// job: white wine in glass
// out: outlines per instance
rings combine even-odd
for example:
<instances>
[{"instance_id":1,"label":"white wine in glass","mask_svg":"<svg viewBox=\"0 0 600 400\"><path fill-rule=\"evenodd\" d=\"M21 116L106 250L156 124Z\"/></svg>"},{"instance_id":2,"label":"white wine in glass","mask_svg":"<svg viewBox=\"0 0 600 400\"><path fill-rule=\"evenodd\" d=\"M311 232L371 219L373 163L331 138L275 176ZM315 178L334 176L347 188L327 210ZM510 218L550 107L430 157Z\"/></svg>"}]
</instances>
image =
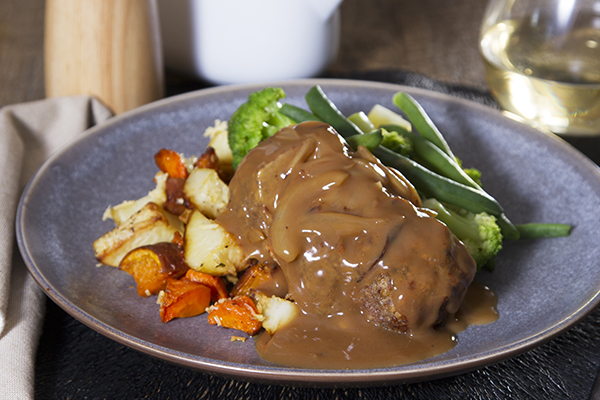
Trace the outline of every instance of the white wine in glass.
<instances>
[{"instance_id":1,"label":"white wine in glass","mask_svg":"<svg viewBox=\"0 0 600 400\"><path fill-rule=\"evenodd\" d=\"M534 126L562 135L600 135L600 1L581 0L491 0L481 30L480 50L484 61L488 82L493 94L503 109Z\"/></svg>"}]
</instances>

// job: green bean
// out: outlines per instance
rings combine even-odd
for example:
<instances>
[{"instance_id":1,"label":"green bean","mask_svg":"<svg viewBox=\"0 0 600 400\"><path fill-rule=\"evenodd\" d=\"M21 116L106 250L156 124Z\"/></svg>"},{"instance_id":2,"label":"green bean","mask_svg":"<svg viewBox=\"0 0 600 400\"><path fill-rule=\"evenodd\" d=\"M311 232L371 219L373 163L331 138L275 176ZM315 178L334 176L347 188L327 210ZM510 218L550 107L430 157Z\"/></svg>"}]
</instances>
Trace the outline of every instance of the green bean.
<instances>
[{"instance_id":1,"label":"green bean","mask_svg":"<svg viewBox=\"0 0 600 400\"><path fill-rule=\"evenodd\" d=\"M458 183L474 189L480 192L486 197L493 198L488 194L475 182L468 176L456 161L456 159L449 156L427 139L412 132L406 130L401 127L392 125L386 125L381 128L392 131L398 131L412 140L417 155L425 167L442 176ZM518 240L520 235L519 232L504 213L496 213L497 221L504 237L509 240ZM498 203L496 209L502 209ZM457 205L449 200L445 201Z\"/></svg>"},{"instance_id":2,"label":"green bean","mask_svg":"<svg viewBox=\"0 0 600 400\"><path fill-rule=\"evenodd\" d=\"M466 174L460 165L456 162L456 158L452 158L431 142L420 135L407 131L401 127L392 125L385 125L381 128L392 131L395 130L401 132L413 141L414 148L417 155L425 167L440 175L484 193L491 198L475 181ZM496 214L498 224L504 237L509 240L518 240L520 235L519 232L504 213Z\"/></svg>"},{"instance_id":3,"label":"green bean","mask_svg":"<svg viewBox=\"0 0 600 400\"><path fill-rule=\"evenodd\" d=\"M381 129L378 129L371 132L357 135L353 135L346 138L346 140L351 147L355 150L361 145L372 151L380 145L383 139L383 135Z\"/></svg>"},{"instance_id":4,"label":"green bean","mask_svg":"<svg viewBox=\"0 0 600 400\"><path fill-rule=\"evenodd\" d=\"M398 92L393 97L393 103L402 110L408 119L422 136L434 144L450 157L455 160L455 157L445 139L423 108L413 97L403 92Z\"/></svg>"},{"instance_id":5,"label":"green bean","mask_svg":"<svg viewBox=\"0 0 600 400\"><path fill-rule=\"evenodd\" d=\"M495 199L473 182L469 184L454 179L456 174L446 173L450 171L445 170L446 174L439 174L435 171L430 171L427 167L409 159L415 164L416 168L421 167L423 175L429 177L428 182L430 189L417 186L413 179L418 179L414 173L410 175L399 167L395 166L398 169L414 184L417 189L424 193L429 197L434 197L441 201L459 206L468 210L476 213L484 211L488 213L496 216L498 225L500 227L503 237L509 240L515 240L519 239L519 232L502 211L502 207ZM432 152L434 156L446 162L452 162L449 157L438 149L438 152ZM481 202L486 205L487 209L483 209L476 206L471 206L467 201ZM449 182L444 182L437 178L446 178ZM481 197L478 200L474 193L479 193ZM464 204L461 196L467 197ZM455 183L456 187L451 186ZM418 154L420 150L416 150ZM469 189L469 191L462 190Z\"/></svg>"},{"instance_id":6,"label":"green bean","mask_svg":"<svg viewBox=\"0 0 600 400\"><path fill-rule=\"evenodd\" d=\"M501 230L502 236L503 234L504 239L511 240L517 240L521 238L521 233L517 228L507 217L504 213L496 216L497 218L497 223Z\"/></svg>"},{"instance_id":7,"label":"green bean","mask_svg":"<svg viewBox=\"0 0 600 400\"><path fill-rule=\"evenodd\" d=\"M485 192L459 183L431 171L412 160L384 147L380 146L373 150L373 154L381 160L386 165L398 169L414 185L416 189L422 192L428 197L432 197L444 202L455 205L475 213L485 212L492 215L498 216L503 213L503 209L495 199Z\"/></svg>"},{"instance_id":8,"label":"green bean","mask_svg":"<svg viewBox=\"0 0 600 400\"><path fill-rule=\"evenodd\" d=\"M384 125L380 127L389 131L395 131L408 137L413 143L414 149L420 160L424 163L426 167L441 175L460 183L475 189L480 189L480 186L468 176L458 164L455 159L449 156L431 142L420 135L407 131L402 127L395 125Z\"/></svg>"},{"instance_id":9,"label":"green bean","mask_svg":"<svg viewBox=\"0 0 600 400\"><path fill-rule=\"evenodd\" d=\"M362 132L367 133L374 131L376 128L370 120L368 116L362 111L349 115L348 119L358 127Z\"/></svg>"},{"instance_id":10,"label":"green bean","mask_svg":"<svg viewBox=\"0 0 600 400\"><path fill-rule=\"evenodd\" d=\"M280 109L279 112L284 115L291 119L297 123L309 121L323 121L312 113L306 110L288 103L284 103Z\"/></svg>"},{"instance_id":11,"label":"green bean","mask_svg":"<svg viewBox=\"0 0 600 400\"><path fill-rule=\"evenodd\" d=\"M357 134L362 134L362 131L353 123L348 120L339 110L332 101L328 98L319 85L315 85L306 94L305 99L309 107L314 114L325 122L331 125L339 134L345 138Z\"/></svg>"},{"instance_id":12,"label":"green bean","mask_svg":"<svg viewBox=\"0 0 600 400\"><path fill-rule=\"evenodd\" d=\"M526 224L522 224L516 225L516 227L520 233L520 239L529 239L548 238L569 236L571 231L571 225L555 223L528 223Z\"/></svg>"}]
</instances>

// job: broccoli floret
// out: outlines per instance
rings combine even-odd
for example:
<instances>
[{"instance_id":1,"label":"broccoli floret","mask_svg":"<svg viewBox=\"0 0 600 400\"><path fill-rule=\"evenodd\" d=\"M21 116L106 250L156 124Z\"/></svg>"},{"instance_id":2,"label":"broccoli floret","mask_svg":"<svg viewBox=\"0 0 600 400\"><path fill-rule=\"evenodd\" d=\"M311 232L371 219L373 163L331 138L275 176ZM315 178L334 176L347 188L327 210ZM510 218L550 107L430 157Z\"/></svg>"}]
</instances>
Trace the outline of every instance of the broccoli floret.
<instances>
[{"instance_id":1,"label":"broccoli floret","mask_svg":"<svg viewBox=\"0 0 600 400\"><path fill-rule=\"evenodd\" d=\"M480 186L482 186L481 182L481 178L482 174L481 171L475 168L463 168L463 171L474 181Z\"/></svg>"},{"instance_id":2,"label":"broccoli floret","mask_svg":"<svg viewBox=\"0 0 600 400\"><path fill-rule=\"evenodd\" d=\"M281 105L278 101L286 96L282 88L267 87L249 95L248 101L240 106L231 117L228 124L228 141L232 151L233 157L232 165L235 169L247 153L264 139L273 135L281 128L294 124L294 121L279 112Z\"/></svg>"},{"instance_id":3,"label":"broccoli floret","mask_svg":"<svg viewBox=\"0 0 600 400\"><path fill-rule=\"evenodd\" d=\"M480 186L482 186L481 182L481 178L482 174L481 171L475 168L464 168L462 165L462 160L457 157L455 157L455 159L458 164L469 177L476 183Z\"/></svg>"},{"instance_id":4,"label":"broccoli floret","mask_svg":"<svg viewBox=\"0 0 600 400\"><path fill-rule=\"evenodd\" d=\"M382 133L383 137L381 145L393 151L405 156L409 157L413 154L414 150L414 146L410 138L403 134L395 131L387 131L386 129L382 129Z\"/></svg>"},{"instance_id":5,"label":"broccoli floret","mask_svg":"<svg viewBox=\"0 0 600 400\"><path fill-rule=\"evenodd\" d=\"M484 212L475 214L462 209L454 209L445 206L436 199L427 199L423 201L423 206L436 211L438 219L446 224L450 230L463 242L467 250L476 262L478 268L492 269L494 259L496 255L502 248L503 237L495 217Z\"/></svg>"}]
</instances>

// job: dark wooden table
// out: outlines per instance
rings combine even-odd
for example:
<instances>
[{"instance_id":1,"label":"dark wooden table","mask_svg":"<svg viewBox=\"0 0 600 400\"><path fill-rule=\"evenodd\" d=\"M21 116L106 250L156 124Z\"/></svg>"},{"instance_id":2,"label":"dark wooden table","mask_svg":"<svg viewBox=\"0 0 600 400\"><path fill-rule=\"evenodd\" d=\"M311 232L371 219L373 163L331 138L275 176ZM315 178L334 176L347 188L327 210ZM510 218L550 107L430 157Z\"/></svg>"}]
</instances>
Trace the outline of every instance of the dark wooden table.
<instances>
[{"instance_id":1,"label":"dark wooden table","mask_svg":"<svg viewBox=\"0 0 600 400\"><path fill-rule=\"evenodd\" d=\"M487 87L477 45L480 22L486 5L485 0L368 0L345 0L342 6L342 37L340 53L327 74L338 76L359 72L393 69L418 73L440 82L464 86L483 93ZM441 390L445 390L448 398L464 398L461 387L472 387L469 398L489 398L489 392L497 398L522 398L522 393L528 393L527 386L535 387L541 399L547 393L564 395L553 398L572 398L573 384L569 384L570 377L587 371L586 387L580 393L588 393L599 360L584 353L576 356L587 361L587 365L571 365L565 370L560 363L548 363L548 357L553 358L559 353L567 353L581 348L573 339L587 341L590 354L599 354L599 310L568 334L555 339L538 351L532 351L512 361L489 367L459 379L449 379L432 386L419 385L400 387L390 390L288 391L266 387L261 388L219 380L212 381L226 394L241 390L260 398L330 398L383 398L387 395L405 399L433 398ZM0 106L44 98L43 49L44 0L0 0ZM102 365L87 365L88 370L99 371L99 375L84 383L88 386L106 385L107 393L117 393L122 388L118 385L136 384L125 377L123 381L112 381L109 371L112 362L130 362L133 368L145 367L137 375L153 374L162 369L182 373L181 391L168 394L159 379L145 393L155 393L158 398L177 398L195 383L192 372L182 371L149 361L145 357L106 339L105 346L111 349L113 358L107 360L89 355L92 363L96 361ZM61 323L69 326L69 332L62 331L63 337L55 338L47 332L43 337L45 347L67 342L72 352L80 351L86 338L95 338L96 333L66 316L57 306L50 304L45 329L58 328ZM96 398L81 388L73 389L69 380L52 379L63 375L50 371L42 377L46 381L35 386L46 391L40 398L53 398L47 391L69 392L68 398ZM182 77L167 75L167 83L172 85L171 93L199 85ZM75 375L82 369L69 365L69 359L59 359L59 364L51 368L70 368ZM538 382L528 382L521 378L528 370ZM545 369L540 376L534 374L538 366ZM435 386L437 392L427 392Z\"/></svg>"}]
</instances>

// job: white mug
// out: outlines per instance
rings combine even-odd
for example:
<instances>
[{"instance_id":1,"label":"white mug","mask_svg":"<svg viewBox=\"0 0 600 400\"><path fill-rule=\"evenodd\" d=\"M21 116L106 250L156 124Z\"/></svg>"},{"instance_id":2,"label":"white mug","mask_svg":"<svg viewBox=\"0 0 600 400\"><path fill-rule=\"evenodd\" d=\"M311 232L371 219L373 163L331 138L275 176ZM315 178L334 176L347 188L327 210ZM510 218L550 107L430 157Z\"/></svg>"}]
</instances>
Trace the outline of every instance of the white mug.
<instances>
[{"instance_id":1,"label":"white mug","mask_svg":"<svg viewBox=\"0 0 600 400\"><path fill-rule=\"evenodd\" d=\"M340 18L339 7L341 0L158 0L165 64L170 69L192 75L216 84L250 83L277 80L312 77L322 72L335 58L339 47L340 35Z\"/></svg>"}]
</instances>

